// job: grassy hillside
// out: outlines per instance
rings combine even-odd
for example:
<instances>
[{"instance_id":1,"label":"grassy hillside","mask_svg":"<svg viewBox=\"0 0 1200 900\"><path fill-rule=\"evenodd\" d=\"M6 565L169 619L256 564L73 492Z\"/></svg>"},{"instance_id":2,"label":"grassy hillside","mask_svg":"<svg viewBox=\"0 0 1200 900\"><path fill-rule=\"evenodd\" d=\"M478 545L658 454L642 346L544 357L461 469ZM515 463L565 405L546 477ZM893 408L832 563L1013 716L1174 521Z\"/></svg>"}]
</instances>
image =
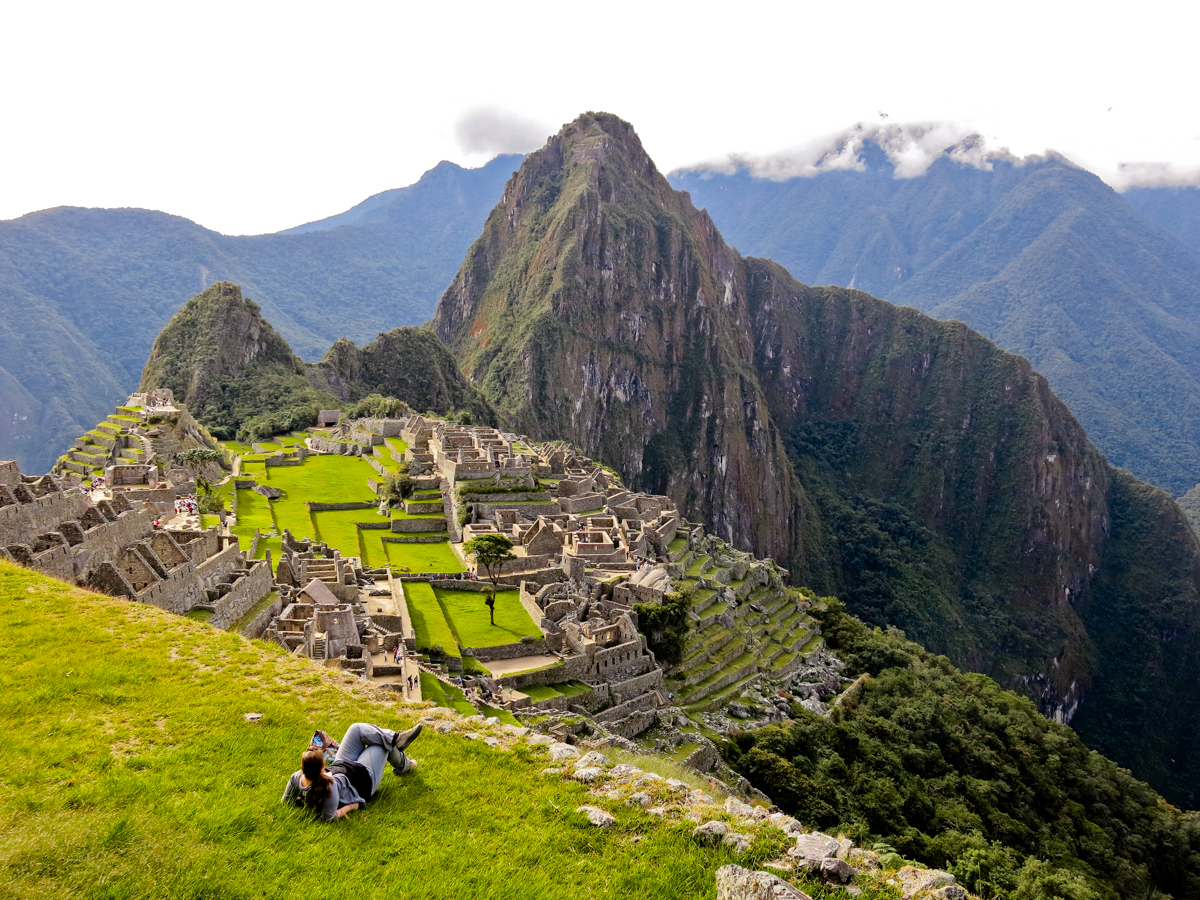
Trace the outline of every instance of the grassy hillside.
<instances>
[{"instance_id":1,"label":"grassy hillside","mask_svg":"<svg viewBox=\"0 0 1200 900\"><path fill-rule=\"evenodd\" d=\"M419 771L402 779L386 773L380 798L367 809L330 826L279 804L283 785L316 727L337 734L358 719L407 728L421 711L387 699L359 682L290 658L276 649L126 601L90 594L0 561L0 627L8 637L0 646L0 720L8 737L0 749L5 798L0 808L0 893L9 896L228 898L313 896L575 898L582 896L712 897L715 867L736 860L728 850L699 850L690 841L691 822L668 824L631 808L617 808L618 827L600 832L573 811L582 803L602 804L581 785L537 775L547 762L528 751L499 752L455 735L428 730L413 747ZM264 714L257 724L242 719L247 711Z\"/></svg>"}]
</instances>

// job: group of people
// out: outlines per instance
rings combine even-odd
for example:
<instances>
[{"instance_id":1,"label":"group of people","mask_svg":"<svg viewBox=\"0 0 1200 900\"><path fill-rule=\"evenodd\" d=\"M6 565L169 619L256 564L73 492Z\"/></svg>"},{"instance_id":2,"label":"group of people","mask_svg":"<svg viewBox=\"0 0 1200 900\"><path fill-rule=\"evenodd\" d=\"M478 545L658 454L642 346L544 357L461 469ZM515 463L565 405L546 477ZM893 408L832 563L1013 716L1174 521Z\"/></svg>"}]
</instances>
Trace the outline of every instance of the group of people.
<instances>
[{"instance_id":1,"label":"group of people","mask_svg":"<svg viewBox=\"0 0 1200 900\"><path fill-rule=\"evenodd\" d=\"M301 758L301 768L289 777L281 802L315 811L326 821L333 821L366 806L379 790L386 764L390 763L394 774L401 776L416 770L417 761L406 755L405 750L421 734L422 724L400 732L369 723L353 723L340 742L330 740L324 732L317 731Z\"/></svg>"},{"instance_id":2,"label":"group of people","mask_svg":"<svg viewBox=\"0 0 1200 900\"><path fill-rule=\"evenodd\" d=\"M639 571L653 566L657 564L654 560L642 557L636 557L637 569Z\"/></svg>"},{"instance_id":3,"label":"group of people","mask_svg":"<svg viewBox=\"0 0 1200 900\"><path fill-rule=\"evenodd\" d=\"M194 516L199 514L198 504L195 498L181 498L174 501L174 511L176 515Z\"/></svg>"}]
</instances>

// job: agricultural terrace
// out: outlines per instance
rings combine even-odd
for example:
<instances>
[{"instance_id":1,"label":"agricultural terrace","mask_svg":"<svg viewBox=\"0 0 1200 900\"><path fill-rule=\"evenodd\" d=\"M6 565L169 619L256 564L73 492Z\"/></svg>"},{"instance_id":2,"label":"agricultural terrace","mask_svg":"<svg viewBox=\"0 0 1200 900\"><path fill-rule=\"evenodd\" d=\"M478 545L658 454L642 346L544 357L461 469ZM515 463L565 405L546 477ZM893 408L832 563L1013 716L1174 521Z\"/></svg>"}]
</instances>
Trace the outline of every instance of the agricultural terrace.
<instances>
[{"instance_id":1,"label":"agricultural terrace","mask_svg":"<svg viewBox=\"0 0 1200 900\"><path fill-rule=\"evenodd\" d=\"M82 590L0 561L0 630L14 638L0 643L0 767L5 773L0 879L6 896L275 898L380 896L448 898L497 896L519 900L575 900L580 897L711 897L716 867L733 862L752 867L781 852L782 843L740 857L728 848L697 848L690 836L692 825L659 820L638 807L610 804L589 795L585 785L537 774L548 764L542 751L503 752L429 727L412 748L421 768L403 779L386 773L378 800L333 825L279 803L284 783L317 727L339 736L355 720L404 729L429 710L388 700L358 680L294 659L276 648L143 605ZM86 665L46 665L44 647L60 645L64 633L86 656ZM582 804L610 805L619 822L612 829L593 829L575 809Z\"/></svg>"},{"instance_id":2,"label":"agricultural terrace","mask_svg":"<svg viewBox=\"0 0 1200 900\"><path fill-rule=\"evenodd\" d=\"M310 511L305 503L373 502L376 498L367 481L379 476L365 460L357 456L309 455L300 466L266 466L261 455L242 455L243 475L284 492L280 499L271 502L252 490L237 490L238 516L233 532L247 551L257 528L261 535L255 556L262 559L269 548L278 559L284 529L290 530L295 537L321 539L348 556L360 556L368 567L394 566L397 570L415 573L460 573L467 569L445 540L445 531L437 531L445 517L437 514L413 515L400 510L392 511L391 518L427 520L428 528L406 537L434 536L439 540L429 543L398 542L398 536L391 532L389 520L378 515L374 509ZM274 442L289 446L301 439L283 435ZM236 452L248 452L250 448L226 442L226 448ZM403 451L403 441L388 439L396 449ZM274 450L267 442L260 445ZM441 494L432 491L433 499Z\"/></svg>"},{"instance_id":3,"label":"agricultural terrace","mask_svg":"<svg viewBox=\"0 0 1200 900\"><path fill-rule=\"evenodd\" d=\"M495 610L496 626L491 625L485 592L443 589L416 580L404 583L405 596L412 620L418 648L441 646L449 655L458 656L460 647L483 647L514 643L525 637L539 638L543 635L520 603L517 590L498 591Z\"/></svg>"}]
</instances>

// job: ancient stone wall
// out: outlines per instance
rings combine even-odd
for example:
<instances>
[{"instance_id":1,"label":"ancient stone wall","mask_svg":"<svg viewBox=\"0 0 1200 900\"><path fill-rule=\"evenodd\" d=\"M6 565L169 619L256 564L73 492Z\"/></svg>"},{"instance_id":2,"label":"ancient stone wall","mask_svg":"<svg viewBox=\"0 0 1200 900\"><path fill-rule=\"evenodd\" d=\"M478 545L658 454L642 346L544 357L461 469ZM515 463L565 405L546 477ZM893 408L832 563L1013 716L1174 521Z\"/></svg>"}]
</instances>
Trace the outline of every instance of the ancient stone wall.
<instances>
[{"instance_id":1,"label":"ancient stone wall","mask_svg":"<svg viewBox=\"0 0 1200 900\"><path fill-rule=\"evenodd\" d=\"M259 561L250 565L248 573L237 579L229 592L216 601L214 614L210 622L216 628L227 629L250 610L256 603L273 590L274 586L270 568L265 561Z\"/></svg>"},{"instance_id":2,"label":"ancient stone wall","mask_svg":"<svg viewBox=\"0 0 1200 900\"><path fill-rule=\"evenodd\" d=\"M55 492L40 496L32 496L25 485L19 483L9 487L0 488L0 502L10 499L7 505L0 506L0 546L17 543L27 543L30 536L54 530L64 521L78 519L88 506L88 500L82 492Z\"/></svg>"},{"instance_id":3,"label":"ancient stone wall","mask_svg":"<svg viewBox=\"0 0 1200 900\"><path fill-rule=\"evenodd\" d=\"M532 639L514 643L475 648L463 648L464 654L473 656L482 662L511 659L528 656L547 655L546 641L542 639Z\"/></svg>"}]
</instances>

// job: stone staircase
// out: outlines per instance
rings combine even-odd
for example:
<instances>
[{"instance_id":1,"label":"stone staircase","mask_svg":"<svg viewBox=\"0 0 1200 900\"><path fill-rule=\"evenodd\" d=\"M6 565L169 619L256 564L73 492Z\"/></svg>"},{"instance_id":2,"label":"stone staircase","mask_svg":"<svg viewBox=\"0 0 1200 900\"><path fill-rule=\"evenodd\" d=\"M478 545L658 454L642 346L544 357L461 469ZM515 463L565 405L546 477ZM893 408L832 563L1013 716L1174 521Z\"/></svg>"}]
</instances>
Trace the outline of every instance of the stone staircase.
<instances>
[{"instance_id":1,"label":"stone staircase","mask_svg":"<svg viewBox=\"0 0 1200 900\"><path fill-rule=\"evenodd\" d=\"M337 568L335 560L315 559L309 562L306 571L308 577L317 579L328 585L334 585L338 584Z\"/></svg>"},{"instance_id":2,"label":"stone staircase","mask_svg":"<svg viewBox=\"0 0 1200 900\"><path fill-rule=\"evenodd\" d=\"M313 659L326 659L326 642L324 638L314 638L312 656Z\"/></svg>"}]
</instances>

